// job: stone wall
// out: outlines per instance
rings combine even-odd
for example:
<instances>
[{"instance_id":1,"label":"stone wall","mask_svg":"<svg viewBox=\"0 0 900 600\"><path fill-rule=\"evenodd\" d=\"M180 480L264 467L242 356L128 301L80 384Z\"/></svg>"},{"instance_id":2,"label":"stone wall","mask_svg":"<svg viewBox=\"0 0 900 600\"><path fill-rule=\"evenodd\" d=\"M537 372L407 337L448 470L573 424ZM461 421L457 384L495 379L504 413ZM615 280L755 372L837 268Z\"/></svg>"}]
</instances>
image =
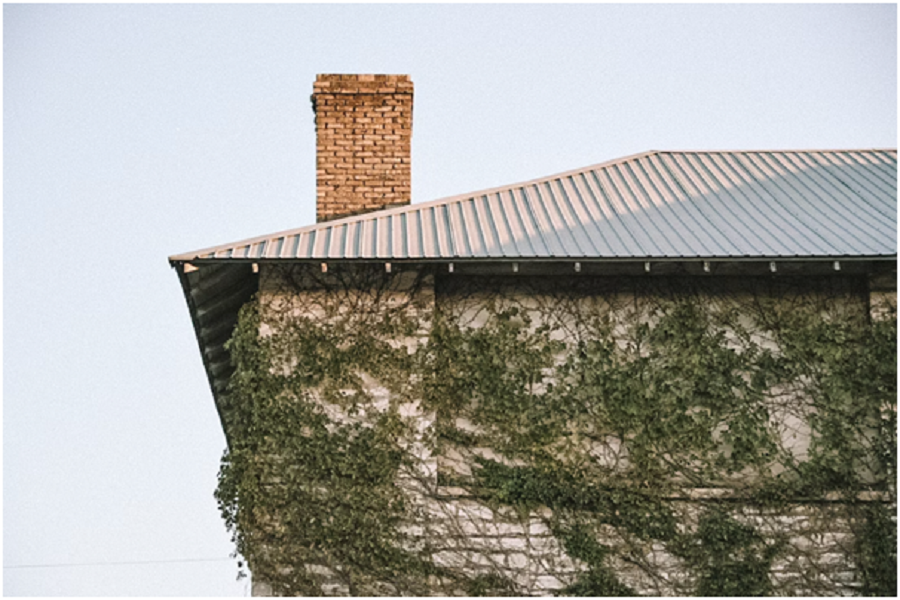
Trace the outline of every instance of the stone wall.
<instances>
[{"instance_id":1,"label":"stone wall","mask_svg":"<svg viewBox=\"0 0 900 600\"><path fill-rule=\"evenodd\" d=\"M586 564L567 555L551 528L553 514L547 507L526 511L491 504L461 488L439 484L439 472L465 473L471 462L448 446L438 452L428 439L435 415L424 412L416 402L408 402L402 410L403 417L418 423L418 433L406 445L418 459L416 468L398 477L398 484L408 491L418 515L406 528L437 565L465 571L472 576L490 576L492 595L499 591L517 595L554 595L578 581ZM382 284L377 290L351 283L360 279L350 271L322 273L311 265L291 271L264 267L261 273L261 303L324 319L336 316L326 308L335 293L349 294L342 305L349 313L363 306L404 306L408 314L421 317L420 330L396 342L412 350L426 340L434 311L457 314L474 328L483 322L482 308L501 298L535 313L535 325L554 317L546 308L559 300L559 289L566 289L567 301L576 304L601 304L619 311L633 310L645 300L639 286L609 281L581 287L543 279L526 283L510 279L461 281L419 272L379 274L376 267L366 267ZM738 522L752 527L773 543L782 544L768 574L774 593L781 595L824 595L857 593L861 585L857 566L853 563L855 532L862 506L884 502L888 495L875 493L857 497L852 505L833 497L786 504L774 511L740 503L727 489L695 489L667 500L685 529L696 528L699 516L711 507L721 507ZM696 574L661 544L632 539L611 527L597 532L598 541L616 550L607 562L620 581L641 595L692 595L696 589ZM869 299L856 293L860 287L856 283L837 280L825 286L848 306L865 306ZM322 593L342 596L350 591L327 567L309 565L322 578ZM434 579L433 592L437 595L466 595L472 592L448 580ZM388 390L374 383L369 387L374 401L371 411L383 410L392 402ZM747 294L738 282L722 282L723 295L710 297L711 303ZM253 595L270 595L271 589L264 581L254 581ZM881 289L878 304L894 301L890 290ZM388 586L366 592L393 595L398 591ZM805 440L783 442L805 449ZM804 293L822 293L822 286L815 285ZM563 325L574 332L580 324L569 321ZM352 418L335 409L335 419Z\"/></svg>"},{"instance_id":2,"label":"stone wall","mask_svg":"<svg viewBox=\"0 0 900 600\"><path fill-rule=\"evenodd\" d=\"M428 521L424 528L434 547L433 558L437 564L464 569L473 574L498 574L515 585L509 591L515 595L538 596L555 595L577 582L585 567L584 563L567 555L547 525L553 513L545 509L522 515L509 508L491 508L467 496L463 489L439 488L438 493L428 501ZM739 522L751 526L770 540L781 540L783 548L770 568L769 577L775 596L806 596L854 595L861 586L858 569L854 562L854 513L842 502L793 503L776 511L736 504L729 511ZM626 550L614 556L609 561L619 580L640 595L661 596L695 595L696 578L685 563L658 543L645 547L628 548L634 541L623 538L612 527L597 537L602 544ZM716 502L715 498L672 498L676 514L680 514L686 527L696 526L697 516ZM881 502L882 495L860 497L861 503ZM464 590L448 590L464 596Z\"/></svg>"}]
</instances>

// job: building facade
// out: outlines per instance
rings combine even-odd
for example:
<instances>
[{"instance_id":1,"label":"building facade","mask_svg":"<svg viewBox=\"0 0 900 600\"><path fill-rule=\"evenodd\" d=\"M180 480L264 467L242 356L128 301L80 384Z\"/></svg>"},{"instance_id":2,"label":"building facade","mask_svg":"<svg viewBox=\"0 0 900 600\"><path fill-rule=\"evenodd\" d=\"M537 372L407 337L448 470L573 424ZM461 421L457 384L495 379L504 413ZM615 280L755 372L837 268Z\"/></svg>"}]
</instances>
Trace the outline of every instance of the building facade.
<instances>
[{"instance_id":1,"label":"building facade","mask_svg":"<svg viewBox=\"0 0 900 600\"><path fill-rule=\"evenodd\" d=\"M182 284L229 447L218 493L223 512L254 575L254 594L623 595L845 594L882 592L890 586L891 538L895 547L896 349L896 150L649 152L527 182L427 203L409 204L412 83L403 75L322 75L313 87L317 132L317 225L170 257Z\"/></svg>"}]
</instances>

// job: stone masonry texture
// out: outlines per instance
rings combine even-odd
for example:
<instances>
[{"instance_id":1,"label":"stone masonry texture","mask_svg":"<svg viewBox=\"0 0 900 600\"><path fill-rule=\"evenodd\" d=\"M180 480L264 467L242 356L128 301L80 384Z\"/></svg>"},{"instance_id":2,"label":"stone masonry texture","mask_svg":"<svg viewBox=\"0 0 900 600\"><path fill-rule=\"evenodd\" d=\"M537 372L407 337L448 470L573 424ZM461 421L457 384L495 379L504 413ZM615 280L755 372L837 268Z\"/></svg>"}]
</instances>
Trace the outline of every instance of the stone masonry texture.
<instances>
[{"instance_id":1,"label":"stone masonry texture","mask_svg":"<svg viewBox=\"0 0 900 600\"><path fill-rule=\"evenodd\" d=\"M421 440L434 423L434 414L416 409L403 412L403 417L419 421L418 438L410 441L410 449L419 462L414 476L398 477L397 484L406 494L417 516L403 528L410 538L426 546L435 565L463 571L471 576L498 575L513 585L512 593L522 596L554 596L578 582L588 566L568 554L550 528L553 512L545 506L524 511L507 506L492 506L463 489L440 483L440 475L461 475L468 460L447 444L433 451ZM389 306L404 305L422 327L414 336L397 340L410 348L426 339L434 310L477 327L482 308L499 299L533 314L535 324L542 322L541 307L561 306L553 294L580 289L576 278L487 280L448 274L422 274L421 278L411 269L393 271L377 294L352 273L357 267L334 268L321 275L316 264L287 267L264 265L260 272L260 302L267 310L292 312L298 316L320 319L335 318L324 308L339 297L344 311L355 312L362 305L375 306L376 297ZM724 507L733 519L751 527L769 543L781 546L767 573L774 596L823 596L857 594L862 590L859 566L854 563L855 534L852 507L837 497L799 500L768 508L744 502L724 488L685 488L684 493L665 499L683 531L696 531L701 515L712 507ZM636 543L613 526L604 525L597 532L597 542L612 550L605 563L620 581L642 596L692 596L697 590L697 572L659 542ZM624 311L646 300L653 300L652 291L626 290L621 283L596 283L573 297L585 313L598 301L612 311ZM304 567L319 578L322 595L350 595L350 589L330 567L309 564ZM373 381L367 384L373 401L371 415L390 403L390 392ZM433 593L438 596L466 596L468 590L456 587L452 581L435 578ZM884 302L896 306L896 287L892 280L870 283L871 289L883 290ZM847 305L871 302L850 293L856 286L830 287ZM253 596L273 596L271 585L260 579L253 579ZM858 495L857 505L889 501L880 492ZM397 589L365 589L363 595L399 595ZM740 299L735 280L725 287L732 298ZM809 294L820 288L807 281ZM420 303L408 302L417 294Z\"/></svg>"},{"instance_id":2,"label":"stone masonry texture","mask_svg":"<svg viewBox=\"0 0 900 600\"><path fill-rule=\"evenodd\" d=\"M317 136L317 222L321 222L410 203L411 187L411 151L413 84L407 75L319 74L315 82L312 97Z\"/></svg>"}]
</instances>

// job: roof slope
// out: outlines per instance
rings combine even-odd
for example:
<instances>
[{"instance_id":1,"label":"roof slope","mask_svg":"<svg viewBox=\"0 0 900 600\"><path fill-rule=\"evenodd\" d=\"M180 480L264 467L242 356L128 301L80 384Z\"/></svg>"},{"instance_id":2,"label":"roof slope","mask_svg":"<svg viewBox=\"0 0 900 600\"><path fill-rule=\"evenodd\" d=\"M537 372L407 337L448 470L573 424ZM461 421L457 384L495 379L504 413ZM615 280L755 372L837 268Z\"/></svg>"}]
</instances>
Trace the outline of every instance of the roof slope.
<instances>
[{"instance_id":1,"label":"roof slope","mask_svg":"<svg viewBox=\"0 0 900 600\"><path fill-rule=\"evenodd\" d=\"M398 260L495 259L539 259L854 257L896 256L897 242L897 150L851 150L847 151L791 151L649 152L533 181L328 222L171 257L171 262L343 259Z\"/></svg>"}]
</instances>

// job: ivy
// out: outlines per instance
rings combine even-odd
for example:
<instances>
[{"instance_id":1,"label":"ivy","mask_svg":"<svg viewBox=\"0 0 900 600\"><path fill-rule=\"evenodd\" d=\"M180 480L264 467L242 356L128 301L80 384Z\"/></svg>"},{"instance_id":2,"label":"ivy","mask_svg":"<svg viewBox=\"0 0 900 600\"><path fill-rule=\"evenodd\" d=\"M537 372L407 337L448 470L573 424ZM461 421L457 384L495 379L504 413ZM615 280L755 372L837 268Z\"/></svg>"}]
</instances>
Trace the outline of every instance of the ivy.
<instances>
[{"instance_id":1,"label":"ivy","mask_svg":"<svg viewBox=\"0 0 900 600\"><path fill-rule=\"evenodd\" d=\"M579 474L569 471L562 465L545 465L541 468L525 467L507 467L496 462L480 459L481 468L477 473L481 491L488 491L499 503L517 505L524 508L543 506L559 511L574 513L590 512L598 522L625 528L634 534L646 539L668 540L675 536L675 519L657 495L648 490L637 490L632 487L613 487L601 480L591 480L583 473Z\"/></svg>"},{"instance_id":2,"label":"ivy","mask_svg":"<svg viewBox=\"0 0 900 600\"><path fill-rule=\"evenodd\" d=\"M857 534L856 549L862 580L862 594L866 596L897 597L897 533L895 517L884 506L876 505L866 508L861 531Z\"/></svg>"},{"instance_id":3,"label":"ivy","mask_svg":"<svg viewBox=\"0 0 900 600\"><path fill-rule=\"evenodd\" d=\"M611 549L597 542L595 537L582 523L574 523L568 527L558 526L556 530L556 536L563 542L563 547L570 556L580 560L587 565L587 569L579 576L578 580L565 588L562 594L576 596L636 596L635 591L619 581L611 568L604 563Z\"/></svg>"},{"instance_id":4,"label":"ivy","mask_svg":"<svg viewBox=\"0 0 900 600\"><path fill-rule=\"evenodd\" d=\"M695 594L701 596L764 596L771 592L769 572L772 561L781 549L780 543L769 543L751 527L738 522L722 510L714 508L700 518L698 530L694 538L696 545L692 552L685 553L701 573Z\"/></svg>"},{"instance_id":5,"label":"ivy","mask_svg":"<svg viewBox=\"0 0 900 600\"><path fill-rule=\"evenodd\" d=\"M226 418L230 443L222 461L216 498L236 546L258 579L268 582L277 594L422 594L519 595L524 590L510 569L435 559L446 552L446 540L428 533L431 506L442 501L435 485L453 485L490 509L510 508L527 520L540 513L564 552L583 567L559 592L570 595L634 595L640 591L728 596L811 592L884 594L896 592L896 525L886 508L896 501L896 317L870 321L862 303L843 293L833 298L821 290L753 290L733 297L713 288L671 293L635 289L629 299L615 292L480 282L471 289L444 287L435 299L425 274L410 278L363 269L317 280L310 270L274 271L258 298L243 308L228 348L234 364ZM843 548L845 565L856 565L860 587L812 563L801 576L810 588L781 588L772 565L805 549L803 539L845 522L855 541ZM826 497L842 499L819 529L764 534L758 520L820 502ZM433 456L452 456L459 460L434 474ZM695 499L695 490L712 490L713 500ZM864 494L887 501L860 503Z\"/></svg>"},{"instance_id":6,"label":"ivy","mask_svg":"<svg viewBox=\"0 0 900 600\"><path fill-rule=\"evenodd\" d=\"M508 579L496 573L487 573L474 576L466 582L465 588L468 596L489 596L493 597L502 596L515 596L515 584Z\"/></svg>"},{"instance_id":7,"label":"ivy","mask_svg":"<svg viewBox=\"0 0 900 600\"><path fill-rule=\"evenodd\" d=\"M277 593L319 594L322 581L337 581L353 593L372 593L374 583L389 581L394 585L416 585L406 579L435 571L405 547L410 544L399 527L412 517L407 497L394 484L398 471L409 459L399 443L405 428L395 411L376 415L371 422L336 422L311 396L311 386L320 385L323 399L342 402L341 385L365 394L360 377L339 364L351 357L358 361L376 361L377 338L361 337L348 344L340 326L329 330L304 326L281 331L290 343L278 335L260 336L261 316L257 305L245 306L230 346L237 367L230 392L238 398L230 418L234 428L231 446L223 459L217 496L226 522L235 534L238 552L246 558L256 576L271 583ZM308 359L287 372L279 367L292 362L295 351ZM353 397L344 403L350 414L360 401ZM308 565L322 567L310 573Z\"/></svg>"}]
</instances>

